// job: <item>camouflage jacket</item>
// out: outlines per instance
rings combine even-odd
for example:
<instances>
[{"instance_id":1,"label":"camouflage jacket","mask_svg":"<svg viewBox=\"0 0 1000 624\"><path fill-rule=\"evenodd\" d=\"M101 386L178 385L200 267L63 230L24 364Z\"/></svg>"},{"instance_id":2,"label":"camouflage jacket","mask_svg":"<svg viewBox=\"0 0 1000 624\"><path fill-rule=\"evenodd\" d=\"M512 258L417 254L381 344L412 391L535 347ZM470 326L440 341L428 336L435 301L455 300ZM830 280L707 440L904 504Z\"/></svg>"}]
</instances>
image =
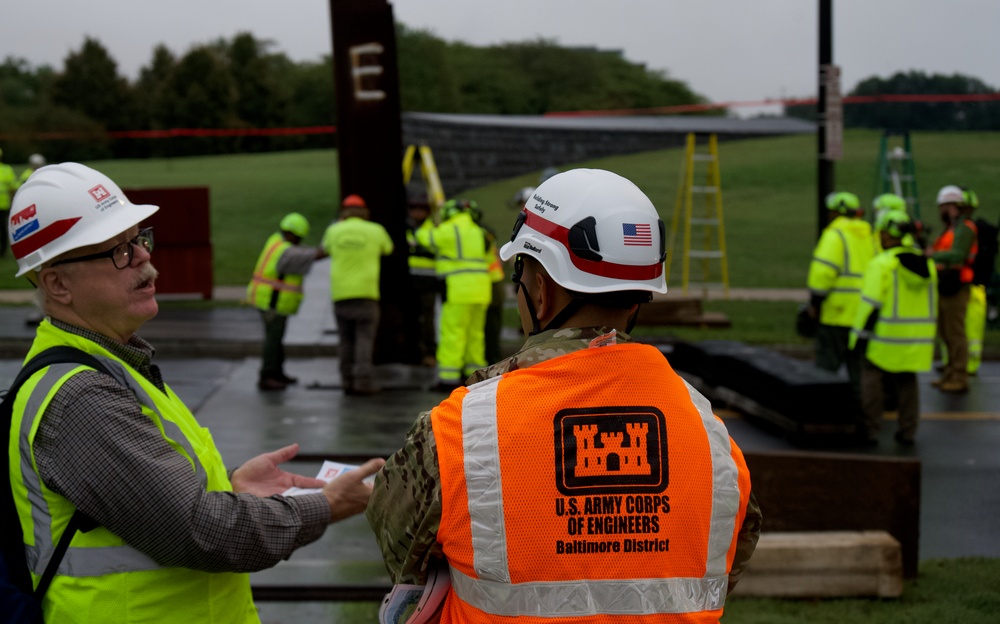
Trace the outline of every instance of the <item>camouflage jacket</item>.
<instances>
[{"instance_id":1,"label":"camouflage jacket","mask_svg":"<svg viewBox=\"0 0 1000 624\"><path fill-rule=\"evenodd\" d=\"M421 413L405 438L402 448L394 454L376 477L374 489L366 514L382 553L385 564L394 583L424 584L428 569L444 557L437 539L442 507L439 470L429 410ZM466 381L469 385L583 349L631 341L629 335L604 327L589 327L550 330L528 338L519 353L475 373ZM730 578L730 588L735 585L755 547L760 529L760 511L752 493L745 520L739 536L736 558Z\"/></svg>"}]
</instances>

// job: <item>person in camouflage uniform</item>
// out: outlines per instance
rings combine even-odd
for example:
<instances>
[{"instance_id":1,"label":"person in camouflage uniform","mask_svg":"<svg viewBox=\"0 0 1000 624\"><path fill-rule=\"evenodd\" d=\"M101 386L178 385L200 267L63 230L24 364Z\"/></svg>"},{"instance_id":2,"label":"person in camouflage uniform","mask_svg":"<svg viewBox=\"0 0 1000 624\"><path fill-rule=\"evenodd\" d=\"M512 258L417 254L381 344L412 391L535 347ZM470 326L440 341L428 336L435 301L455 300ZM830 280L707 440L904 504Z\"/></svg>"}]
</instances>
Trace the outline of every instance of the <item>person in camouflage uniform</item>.
<instances>
[{"instance_id":1,"label":"person in camouflage uniform","mask_svg":"<svg viewBox=\"0 0 1000 624\"><path fill-rule=\"evenodd\" d=\"M519 215L512 238L499 252L503 261L514 257L519 314L527 339L519 353L476 372L437 407L420 414L398 450L377 475L366 514L394 584L424 584L431 572L447 564L451 586L440 610L440 622L479 621L501 617L597 618L610 614L643 616L634 621L702 621L720 618L726 595L735 586L755 549L762 519L742 456L706 400L676 375L656 348L635 343L629 335L641 302L650 300L652 292L665 292L663 227L651 203L633 183L604 170L571 170L545 181ZM617 432L636 410L660 415L647 420L663 434L624 444L622 456L639 447L645 453L647 476L661 477L639 487L609 455L607 472L593 480L587 474L580 445L554 443L552 423L567 419L571 437L581 429L599 430L602 447L621 437ZM643 525L620 510L625 501L669 501L668 509L647 510ZM584 496L588 488L611 485L608 496ZM682 567L693 560L701 573ZM667 431L673 444L667 457ZM691 513L702 504L705 514Z\"/></svg>"}]
</instances>

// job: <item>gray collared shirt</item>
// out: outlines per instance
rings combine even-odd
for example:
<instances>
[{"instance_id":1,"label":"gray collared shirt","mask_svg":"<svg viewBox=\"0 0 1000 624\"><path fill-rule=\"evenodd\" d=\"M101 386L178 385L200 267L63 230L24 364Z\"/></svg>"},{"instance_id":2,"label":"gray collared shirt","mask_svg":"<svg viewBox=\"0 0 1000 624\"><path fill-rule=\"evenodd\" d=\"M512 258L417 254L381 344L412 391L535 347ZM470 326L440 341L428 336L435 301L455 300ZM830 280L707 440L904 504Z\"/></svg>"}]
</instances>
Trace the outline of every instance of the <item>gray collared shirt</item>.
<instances>
[{"instance_id":1,"label":"gray collared shirt","mask_svg":"<svg viewBox=\"0 0 1000 624\"><path fill-rule=\"evenodd\" d=\"M174 451L128 389L98 371L84 371L72 376L59 388L40 421L33 448L40 475L46 486L69 500L90 517L162 565L214 572L251 572L271 567L300 547L319 538L329 523L330 511L324 494L262 498L246 493L206 491L196 477L185 457ZM93 341L121 359L162 391L168 391L157 366L152 363L153 346L135 335L125 345L96 333L52 319L53 326Z\"/></svg>"}]
</instances>

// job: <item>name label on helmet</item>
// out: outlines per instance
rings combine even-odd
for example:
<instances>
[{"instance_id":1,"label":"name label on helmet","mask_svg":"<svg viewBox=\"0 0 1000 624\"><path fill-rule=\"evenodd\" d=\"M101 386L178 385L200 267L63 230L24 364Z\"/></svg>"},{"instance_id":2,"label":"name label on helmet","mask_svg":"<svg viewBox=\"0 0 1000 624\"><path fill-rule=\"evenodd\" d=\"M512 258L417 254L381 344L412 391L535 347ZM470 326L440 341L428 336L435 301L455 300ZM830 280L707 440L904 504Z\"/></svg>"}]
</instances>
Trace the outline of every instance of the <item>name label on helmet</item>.
<instances>
[{"instance_id":1,"label":"name label on helmet","mask_svg":"<svg viewBox=\"0 0 1000 624\"><path fill-rule=\"evenodd\" d=\"M524 249L540 254L543 250L530 244L529 242L525 241L524 244Z\"/></svg>"},{"instance_id":2,"label":"name label on helmet","mask_svg":"<svg viewBox=\"0 0 1000 624\"><path fill-rule=\"evenodd\" d=\"M550 202L551 201L546 200L539 195L535 194L531 197L537 202L534 207L537 210L541 213L544 213L547 208L551 208L555 211L558 211L559 206Z\"/></svg>"}]
</instances>

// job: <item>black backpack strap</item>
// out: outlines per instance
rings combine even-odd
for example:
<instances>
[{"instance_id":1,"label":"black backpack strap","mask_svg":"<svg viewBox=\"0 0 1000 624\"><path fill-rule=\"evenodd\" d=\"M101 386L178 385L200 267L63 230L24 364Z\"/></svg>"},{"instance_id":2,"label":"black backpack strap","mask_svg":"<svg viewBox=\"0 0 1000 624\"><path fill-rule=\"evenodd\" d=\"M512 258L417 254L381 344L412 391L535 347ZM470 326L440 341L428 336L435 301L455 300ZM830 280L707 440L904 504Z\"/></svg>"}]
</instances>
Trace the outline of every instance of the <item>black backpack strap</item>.
<instances>
[{"instance_id":1,"label":"black backpack strap","mask_svg":"<svg viewBox=\"0 0 1000 624\"><path fill-rule=\"evenodd\" d=\"M75 363L87 366L112 377L108 368L95 357L77 348L57 345L40 353L25 364L15 378L0 403L0 414L6 423L6 429L9 436L11 431L13 405L21 386L35 373L45 367L59 363ZM54 551L42 575L38 586L33 592L36 599L41 602L72 539L78 530L89 530L95 524L78 508L73 514ZM13 513L16 529L15 534L19 541L20 553L8 552L3 553L7 561L24 561L23 540L19 523L16 519L16 506L14 502L9 480L6 480L1 493L4 516ZM17 571L18 566L9 566L11 575L21 586L30 590L30 573L24 578L17 579L18 572L27 571L26 564ZM5 455L9 464L8 447L5 443Z\"/></svg>"}]
</instances>

